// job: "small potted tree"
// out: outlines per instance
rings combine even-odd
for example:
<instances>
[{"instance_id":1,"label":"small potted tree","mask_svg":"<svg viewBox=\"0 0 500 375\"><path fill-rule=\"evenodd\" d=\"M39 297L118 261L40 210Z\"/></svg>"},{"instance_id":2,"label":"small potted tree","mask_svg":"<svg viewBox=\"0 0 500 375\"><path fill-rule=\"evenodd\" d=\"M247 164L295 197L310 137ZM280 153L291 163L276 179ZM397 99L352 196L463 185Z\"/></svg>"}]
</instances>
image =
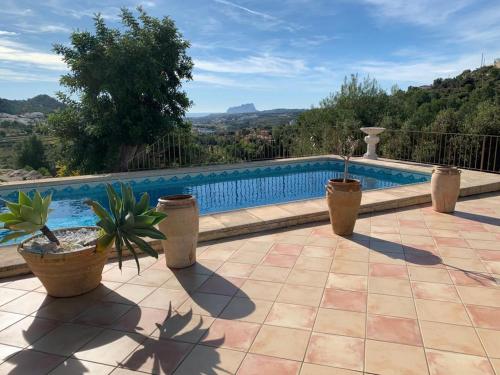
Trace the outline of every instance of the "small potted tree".
<instances>
[{"instance_id":1,"label":"small potted tree","mask_svg":"<svg viewBox=\"0 0 500 375\"><path fill-rule=\"evenodd\" d=\"M98 202L88 201L100 219L96 227L66 228L52 231L46 226L51 202L51 194L44 197L36 190L32 198L20 191L18 195L18 202L5 202L9 212L0 214L0 221L4 223L4 229L11 230L1 241L5 242L19 237L36 234L18 244L18 252L22 255L31 271L38 277L46 289L48 294L55 297L68 297L83 294L95 288L100 284L103 267L107 260L113 243L117 252L120 268L123 244L137 257L131 243L135 244L146 253L157 257L157 253L139 237L146 236L164 240L163 234L155 229L154 225L165 218L164 214L158 213L149 207L149 198L147 194L143 195L140 201L136 202L129 187L122 185L121 198L109 184L107 189L112 215L108 213Z\"/></svg>"},{"instance_id":2,"label":"small potted tree","mask_svg":"<svg viewBox=\"0 0 500 375\"><path fill-rule=\"evenodd\" d=\"M326 195L329 211L330 219L334 233L342 236L351 235L353 232L361 201L362 194L360 181L355 179L348 179L348 168L350 159L353 155L358 145L359 141L350 136L340 137L337 143L336 150L337 154L344 160L344 165L343 178L330 179L326 187Z\"/></svg>"}]
</instances>

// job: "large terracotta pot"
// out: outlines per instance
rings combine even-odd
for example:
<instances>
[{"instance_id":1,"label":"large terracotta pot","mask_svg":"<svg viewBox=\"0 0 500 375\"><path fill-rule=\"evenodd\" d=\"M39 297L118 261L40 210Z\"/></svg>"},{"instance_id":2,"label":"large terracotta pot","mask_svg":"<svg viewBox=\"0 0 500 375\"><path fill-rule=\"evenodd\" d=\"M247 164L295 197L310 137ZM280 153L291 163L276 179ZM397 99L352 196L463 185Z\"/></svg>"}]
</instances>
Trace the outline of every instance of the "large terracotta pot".
<instances>
[{"instance_id":1,"label":"large terracotta pot","mask_svg":"<svg viewBox=\"0 0 500 375\"><path fill-rule=\"evenodd\" d=\"M166 219L159 223L159 230L166 236L167 240L162 240L162 244L165 255L167 266L171 268L182 268L190 266L196 262L196 250L198 238L199 226L199 209L195 198L191 195L174 195L162 197L158 200L157 211L163 212L168 215Z\"/></svg>"},{"instance_id":2,"label":"large terracotta pot","mask_svg":"<svg viewBox=\"0 0 500 375\"><path fill-rule=\"evenodd\" d=\"M330 219L334 233L343 236L352 234L354 229L355 223L357 218L362 196L360 180L347 179L345 183L342 179L331 179L326 187L326 194L329 211Z\"/></svg>"},{"instance_id":3,"label":"large terracotta pot","mask_svg":"<svg viewBox=\"0 0 500 375\"><path fill-rule=\"evenodd\" d=\"M41 254L28 251L24 248L24 244L32 238L41 236L39 235L23 241L18 247L18 251L23 257L34 275L38 277L50 296L57 297L70 297L80 295L95 289L101 282L103 268L108 258L110 251L96 252L94 245L70 252L60 253L47 253L42 256ZM57 235L58 232L79 228L67 228L53 231Z\"/></svg>"},{"instance_id":4,"label":"large terracotta pot","mask_svg":"<svg viewBox=\"0 0 500 375\"><path fill-rule=\"evenodd\" d=\"M435 211L445 213L450 213L454 211L456 202L459 196L460 190L460 175L461 171L454 167L439 166L434 168L432 172L431 185L432 206Z\"/></svg>"}]
</instances>

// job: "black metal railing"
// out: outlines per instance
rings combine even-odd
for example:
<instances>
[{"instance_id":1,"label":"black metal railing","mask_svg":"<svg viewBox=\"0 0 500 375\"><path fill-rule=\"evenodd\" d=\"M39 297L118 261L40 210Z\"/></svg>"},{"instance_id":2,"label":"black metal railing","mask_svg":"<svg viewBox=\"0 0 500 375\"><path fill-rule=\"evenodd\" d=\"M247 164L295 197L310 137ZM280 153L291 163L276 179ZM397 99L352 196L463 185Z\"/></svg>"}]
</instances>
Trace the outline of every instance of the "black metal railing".
<instances>
[{"instance_id":1,"label":"black metal railing","mask_svg":"<svg viewBox=\"0 0 500 375\"><path fill-rule=\"evenodd\" d=\"M333 140L315 140L304 137L273 138L271 134L266 132L243 135L238 133L216 134L197 134L185 132L174 132L164 136L156 142L146 147L135 155L128 164L128 171L209 165L214 164L231 164L243 162L325 155L334 153L332 148ZM380 157L398 160L441 165L453 165L461 168L500 173L500 136L467 134L412 131L387 129L381 134L377 152ZM366 145L362 140L353 155L362 156L366 149ZM361 140L364 135L360 131L352 135Z\"/></svg>"}]
</instances>

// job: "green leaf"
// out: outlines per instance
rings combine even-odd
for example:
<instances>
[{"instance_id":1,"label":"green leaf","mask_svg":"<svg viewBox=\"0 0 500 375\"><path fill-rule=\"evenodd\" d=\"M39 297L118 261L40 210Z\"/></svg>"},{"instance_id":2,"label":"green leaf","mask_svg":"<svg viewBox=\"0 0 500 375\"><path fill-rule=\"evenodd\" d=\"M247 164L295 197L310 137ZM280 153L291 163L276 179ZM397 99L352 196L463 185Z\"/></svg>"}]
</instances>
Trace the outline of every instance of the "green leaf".
<instances>
[{"instance_id":1,"label":"green leaf","mask_svg":"<svg viewBox=\"0 0 500 375\"><path fill-rule=\"evenodd\" d=\"M26 232L26 234L32 233L40 229L43 226L26 221L25 222L21 222L17 224L9 225L9 229L13 230L22 231Z\"/></svg>"},{"instance_id":2,"label":"green leaf","mask_svg":"<svg viewBox=\"0 0 500 375\"><path fill-rule=\"evenodd\" d=\"M149 237L155 239L165 240L166 238L164 234L160 231L153 227L149 228L134 228L132 234L133 234L140 237Z\"/></svg>"},{"instance_id":3,"label":"green leaf","mask_svg":"<svg viewBox=\"0 0 500 375\"><path fill-rule=\"evenodd\" d=\"M32 206L35 212L42 214L43 200L39 192L37 191L36 190L32 201Z\"/></svg>"},{"instance_id":4,"label":"green leaf","mask_svg":"<svg viewBox=\"0 0 500 375\"><path fill-rule=\"evenodd\" d=\"M101 233L101 234L97 241L96 250L100 252L100 251L104 251L109 248L112 244L114 239L115 239L115 234L113 234Z\"/></svg>"},{"instance_id":5,"label":"green leaf","mask_svg":"<svg viewBox=\"0 0 500 375\"><path fill-rule=\"evenodd\" d=\"M47 221L49 212L51 212L51 209L50 211L49 207L52 201L52 194L50 193L43 198L42 209L42 224L45 224Z\"/></svg>"},{"instance_id":6,"label":"green leaf","mask_svg":"<svg viewBox=\"0 0 500 375\"><path fill-rule=\"evenodd\" d=\"M18 199L19 205L23 205L31 207L32 205L32 201L24 192L20 191L19 190Z\"/></svg>"},{"instance_id":7,"label":"green leaf","mask_svg":"<svg viewBox=\"0 0 500 375\"><path fill-rule=\"evenodd\" d=\"M100 227L101 227L104 232L111 235L115 235L116 233L116 227L112 219L109 219L106 218L102 219L95 224Z\"/></svg>"},{"instance_id":8,"label":"green leaf","mask_svg":"<svg viewBox=\"0 0 500 375\"><path fill-rule=\"evenodd\" d=\"M0 240L0 243L4 243L16 238L26 235L26 233L22 232L13 232L8 234Z\"/></svg>"},{"instance_id":9,"label":"green leaf","mask_svg":"<svg viewBox=\"0 0 500 375\"><path fill-rule=\"evenodd\" d=\"M132 212L129 212L125 217L125 226L129 228L132 228L134 226L135 220L134 216Z\"/></svg>"},{"instance_id":10,"label":"green leaf","mask_svg":"<svg viewBox=\"0 0 500 375\"><path fill-rule=\"evenodd\" d=\"M106 187L110 209L115 219L115 220L119 220L120 216L121 202L120 203L116 192L111 184L107 184Z\"/></svg>"},{"instance_id":11,"label":"green leaf","mask_svg":"<svg viewBox=\"0 0 500 375\"><path fill-rule=\"evenodd\" d=\"M14 221L19 219L18 216L15 215L11 213L3 213L1 214L0 215L0 222L6 222L11 221L15 220Z\"/></svg>"},{"instance_id":12,"label":"green leaf","mask_svg":"<svg viewBox=\"0 0 500 375\"><path fill-rule=\"evenodd\" d=\"M123 239L125 244L134 257L138 271L138 275L140 272L140 266L138 258L135 250L132 245L127 239L125 236Z\"/></svg>"},{"instance_id":13,"label":"green leaf","mask_svg":"<svg viewBox=\"0 0 500 375\"><path fill-rule=\"evenodd\" d=\"M90 206L96 215L101 219L113 220L109 214L99 202L92 200L86 200L84 203Z\"/></svg>"},{"instance_id":14,"label":"green leaf","mask_svg":"<svg viewBox=\"0 0 500 375\"><path fill-rule=\"evenodd\" d=\"M149 202L150 200L149 195L146 191L141 197L138 203L136 204L134 212L136 215L140 215L149 209Z\"/></svg>"},{"instance_id":15,"label":"green leaf","mask_svg":"<svg viewBox=\"0 0 500 375\"><path fill-rule=\"evenodd\" d=\"M154 225L155 217L151 216L147 216L140 215L135 217L134 227L143 227L148 228Z\"/></svg>"},{"instance_id":16,"label":"green leaf","mask_svg":"<svg viewBox=\"0 0 500 375\"><path fill-rule=\"evenodd\" d=\"M150 216L156 217L152 225L156 225L158 224L166 218L167 218L168 215L166 213L158 212L153 212Z\"/></svg>"},{"instance_id":17,"label":"green leaf","mask_svg":"<svg viewBox=\"0 0 500 375\"><path fill-rule=\"evenodd\" d=\"M10 221L5 221L4 224L4 228L9 229L11 229L12 226L23 222L23 220L12 220Z\"/></svg>"},{"instance_id":18,"label":"green leaf","mask_svg":"<svg viewBox=\"0 0 500 375\"><path fill-rule=\"evenodd\" d=\"M34 224L41 225L42 221L42 219L40 215L31 207L22 205L20 210L21 214L21 217L26 221Z\"/></svg>"},{"instance_id":19,"label":"green leaf","mask_svg":"<svg viewBox=\"0 0 500 375\"><path fill-rule=\"evenodd\" d=\"M132 234L128 234L128 239L134 243L145 253L156 258L158 258L158 254L148 243L137 236L136 236Z\"/></svg>"},{"instance_id":20,"label":"green leaf","mask_svg":"<svg viewBox=\"0 0 500 375\"><path fill-rule=\"evenodd\" d=\"M6 206L8 207L11 212L12 213L17 216L20 217L20 209L21 205L17 203L7 202L6 201Z\"/></svg>"},{"instance_id":21,"label":"green leaf","mask_svg":"<svg viewBox=\"0 0 500 375\"><path fill-rule=\"evenodd\" d=\"M115 247L119 264L119 268L121 271L122 265L122 238L120 234L118 233L115 237Z\"/></svg>"}]
</instances>

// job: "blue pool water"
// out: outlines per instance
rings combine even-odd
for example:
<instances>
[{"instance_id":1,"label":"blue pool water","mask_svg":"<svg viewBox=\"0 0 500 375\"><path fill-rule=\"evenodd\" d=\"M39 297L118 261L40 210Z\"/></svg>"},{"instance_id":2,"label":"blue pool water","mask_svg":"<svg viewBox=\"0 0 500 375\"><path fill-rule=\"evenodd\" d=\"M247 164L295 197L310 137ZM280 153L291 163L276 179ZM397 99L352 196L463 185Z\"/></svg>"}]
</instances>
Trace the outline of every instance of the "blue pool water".
<instances>
[{"instance_id":1,"label":"blue pool water","mask_svg":"<svg viewBox=\"0 0 500 375\"><path fill-rule=\"evenodd\" d=\"M157 199L162 196L174 194L192 194L198 199L201 215L263 205L323 197L325 193L325 185L329 179L342 177L343 163L339 161L326 160L306 163L293 163L277 166L246 169L230 169L225 171L207 172L198 175L158 176L139 180L125 181L131 184L138 198L146 190L150 195L152 205L156 205ZM41 191L43 196L50 191L53 195L52 211L49 217L48 226L53 229L64 227L95 225L96 219L89 207L82 202L88 198L96 199L107 208L107 199L103 183L55 186ZM363 190L378 189L429 181L430 175L385 168L377 168L360 164L351 163L349 169L350 177L361 180ZM2 193L0 189L0 198L8 200L16 200L17 192ZM7 231L0 231L0 238L5 235Z\"/></svg>"}]
</instances>

